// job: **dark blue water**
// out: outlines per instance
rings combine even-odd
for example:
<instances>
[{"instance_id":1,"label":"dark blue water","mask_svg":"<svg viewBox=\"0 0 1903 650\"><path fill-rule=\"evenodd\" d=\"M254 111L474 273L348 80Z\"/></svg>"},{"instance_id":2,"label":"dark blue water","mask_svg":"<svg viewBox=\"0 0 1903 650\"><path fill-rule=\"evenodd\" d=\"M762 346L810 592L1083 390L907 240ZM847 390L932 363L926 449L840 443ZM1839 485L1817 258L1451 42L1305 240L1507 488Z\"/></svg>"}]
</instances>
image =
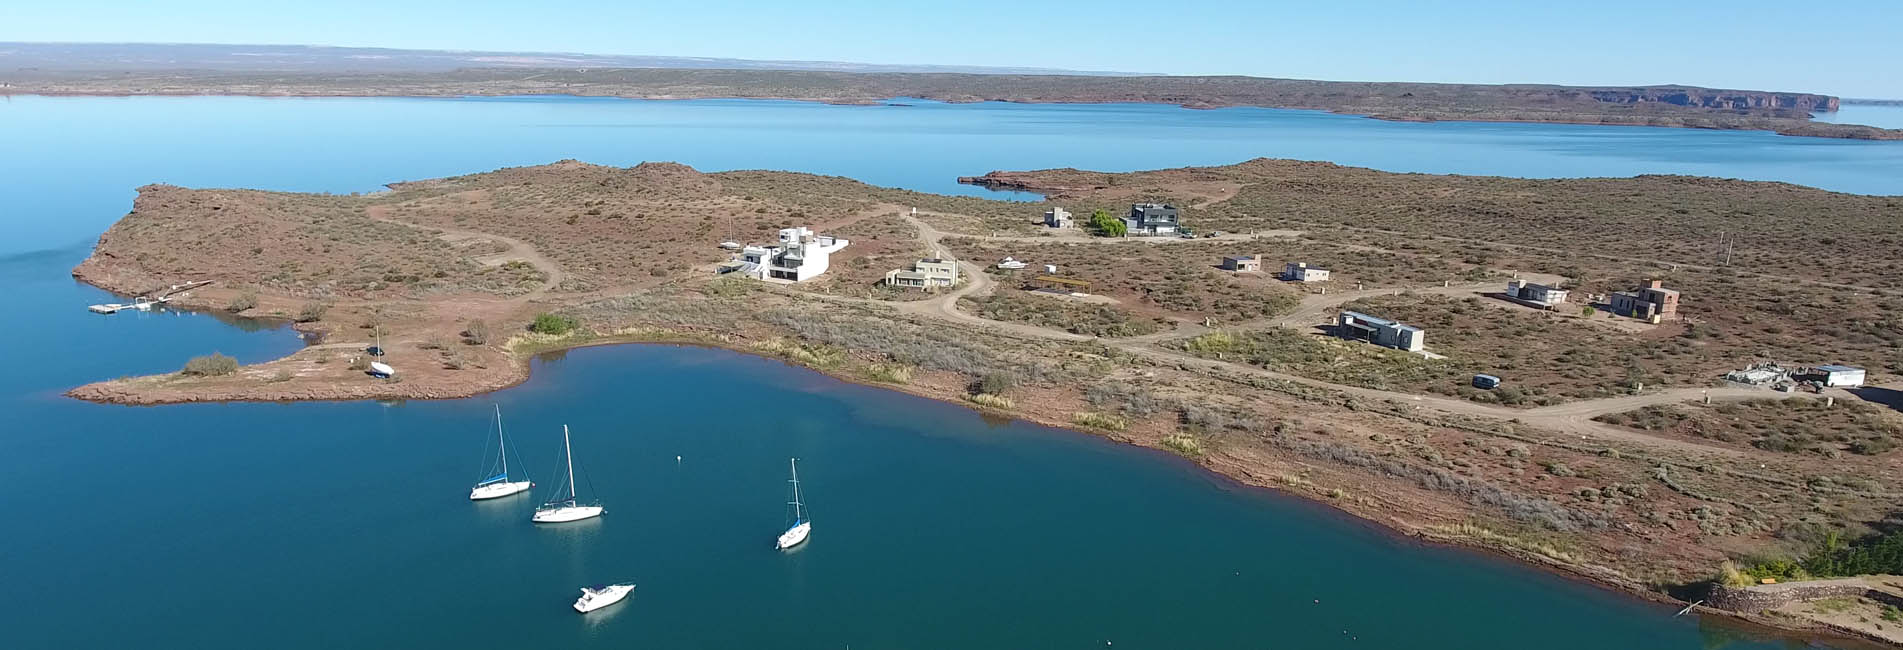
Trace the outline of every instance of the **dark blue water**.
<instances>
[{"instance_id":1,"label":"dark blue water","mask_svg":"<svg viewBox=\"0 0 1903 650\"><path fill-rule=\"evenodd\" d=\"M0 324L9 369L0 375L0 471L10 488L0 492L0 647L931 647L1646 648L1778 647L1783 643L1473 553L1413 544L1300 501L1233 487L1174 458L1037 426L990 424L963 408L837 382L769 361L714 350L641 346L581 350L537 365L530 383L478 399L421 403L214 404L142 408L89 405L58 396L67 387L100 378L167 371L212 349L252 362L280 355L300 344L288 329L248 328L189 313L90 315L82 307L108 298L66 276L93 236L128 209L133 187L149 182L351 192L389 182L570 158L617 164L672 158L707 168L787 168L853 175L876 183L948 191L953 176L998 168L1073 166L1127 169L1322 152L1463 171L1553 174L1576 170L1678 171L1740 157L1726 175L1833 172L1872 191L1897 191L1866 171L1903 148L1732 133L1512 125L1403 125L1303 112L1004 106L832 107L793 103L487 100L19 99L0 105L0 138L10 153L0 174L0 272L11 312ZM472 505L464 496L479 473L490 404L500 403L532 469L546 485L556 469L560 424L573 425L579 459L610 510L603 519L554 530L528 525L529 499ZM785 458L799 455L816 526L809 546L783 557L769 548L782 523ZM642 585L630 602L588 619L566 609L578 585L624 578Z\"/></svg>"}]
</instances>

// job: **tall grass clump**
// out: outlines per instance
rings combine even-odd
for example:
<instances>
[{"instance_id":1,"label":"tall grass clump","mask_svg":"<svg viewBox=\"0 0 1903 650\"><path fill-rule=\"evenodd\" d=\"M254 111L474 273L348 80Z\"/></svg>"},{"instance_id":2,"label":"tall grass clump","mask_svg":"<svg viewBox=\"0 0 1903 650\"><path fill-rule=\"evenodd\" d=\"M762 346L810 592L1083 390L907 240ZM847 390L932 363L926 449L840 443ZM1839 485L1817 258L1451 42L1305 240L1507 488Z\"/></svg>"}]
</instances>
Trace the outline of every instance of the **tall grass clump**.
<instances>
[{"instance_id":1,"label":"tall grass clump","mask_svg":"<svg viewBox=\"0 0 1903 650\"><path fill-rule=\"evenodd\" d=\"M886 363L874 365L866 369L865 376L872 381L893 384L907 384L912 380L913 368L907 365Z\"/></svg>"},{"instance_id":2,"label":"tall grass clump","mask_svg":"<svg viewBox=\"0 0 1903 650\"><path fill-rule=\"evenodd\" d=\"M1078 412L1073 415L1072 421L1075 425L1110 431L1125 431L1128 427L1128 421L1123 417L1111 414L1096 412Z\"/></svg>"},{"instance_id":3,"label":"tall grass clump","mask_svg":"<svg viewBox=\"0 0 1903 650\"><path fill-rule=\"evenodd\" d=\"M999 395L987 393L979 393L968 396L969 401L985 406L1000 409L1010 409L1014 407L1014 401L1010 398Z\"/></svg>"},{"instance_id":4,"label":"tall grass clump","mask_svg":"<svg viewBox=\"0 0 1903 650\"><path fill-rule=\"evenodd\" d=\"M1159 441L1162 447L1187 458L1199 459L1205 456L1207 452L1201 440L1193 436L1185 434L1171 434L1164 437Z\"/></svg>"}]
</instances>

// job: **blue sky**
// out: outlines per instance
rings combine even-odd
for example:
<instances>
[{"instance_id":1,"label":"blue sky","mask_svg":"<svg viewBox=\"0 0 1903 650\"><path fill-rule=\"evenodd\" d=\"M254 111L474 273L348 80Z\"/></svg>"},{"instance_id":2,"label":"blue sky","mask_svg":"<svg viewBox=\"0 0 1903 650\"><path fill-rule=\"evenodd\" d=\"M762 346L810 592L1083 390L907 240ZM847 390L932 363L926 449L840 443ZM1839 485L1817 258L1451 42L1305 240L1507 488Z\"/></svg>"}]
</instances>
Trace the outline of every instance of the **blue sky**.
<instances>
[{"instance_id":1,"label":"blue sky","mask_svg":"<svg viewBox=\"0 0 1903 650\"><path fill-rule=\"evenodd\" d=\"M1718 87L1819 92L1844 96L1903 98L1903 0L1837 0L1813 4L1785 0L1561 2L1318 0L1299 3L1192 0L1118 0L982 3L843 0L831 2L691 0L660 3L641 0L568 0L546 3L475 0L276 2L217 0L40 0L17 0L0 9L0 40L49 41L258 43L638 54L867 62L1029 66L1190 74L1230 74L1338 80L1619 84L1682 83Z\"/></svg>"}]
</instances>

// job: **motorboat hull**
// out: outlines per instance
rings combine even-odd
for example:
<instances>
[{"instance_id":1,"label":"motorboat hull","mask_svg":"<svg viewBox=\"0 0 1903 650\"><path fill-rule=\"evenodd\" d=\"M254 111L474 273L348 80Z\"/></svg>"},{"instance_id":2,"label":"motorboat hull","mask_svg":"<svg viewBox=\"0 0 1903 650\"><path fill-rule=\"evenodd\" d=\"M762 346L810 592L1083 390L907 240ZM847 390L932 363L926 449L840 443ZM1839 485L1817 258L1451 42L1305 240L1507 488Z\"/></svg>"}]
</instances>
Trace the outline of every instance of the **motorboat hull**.
<instances>
[{"instance_id":1,"label":"motorboat hull","mask_svg":"<svg viewBox=\"0 0 1903 650\"><path fill-rule=\"evenodd\" d=\"M473 487L469 497L471 501L494 499L513 495L528 491L535 485L529 481L517 481L513 482L501 482Z\"/></svg>"},{"instance_id":2,"label":"motorboat hull","mask_svg":"<svg viewBox=\"0 0 1903 650\"><path fill-rule=\"evenodd\" d=\"M584 588L582 597L573 603L573 608L580 613L587 613L607 607L622 601L634 590L635 584L619 584L595 588Z\"/></svg>"},{"instance_id":3,"label":"motorboat hull","mask_svg":"<svg viewBox=\"0 0 1903 650\"><path fill-rule=\"evenodd\" d=\"M801 522L783 533L776 542L776 549L783 550L797 546L805 542L810 534L811 526L810 522Z\"/></svg>"},{"instance_id":4,"label":"motorboat hull","mask_svg":"<svg viewBox=\"0 0 1903 650\"><path fill-rule=\"evenodd\" d=\"M540 509L536 511L532 518L533 523L559 523L575 521L597 517L603 514L604 510L599 506L565 506L552 509Z\"/></svg>"}]
</instances>

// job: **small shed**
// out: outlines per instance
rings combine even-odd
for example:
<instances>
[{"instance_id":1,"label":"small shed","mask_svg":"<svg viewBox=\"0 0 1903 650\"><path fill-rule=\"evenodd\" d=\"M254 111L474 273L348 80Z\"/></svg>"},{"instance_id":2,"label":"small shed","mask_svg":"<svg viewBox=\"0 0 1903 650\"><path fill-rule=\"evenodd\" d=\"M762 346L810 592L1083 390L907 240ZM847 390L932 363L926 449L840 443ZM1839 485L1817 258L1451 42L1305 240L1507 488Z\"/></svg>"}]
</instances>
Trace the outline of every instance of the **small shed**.
<instances>
[{"instance_id":1,"label":"small shed","mask_svg":"<svg viewBox=\"0 0 1903 650\"><path fill-rule=\"evenodd\" d=\"M1259 272L1261 268L1261 255L1243 255L1239 256L1224 256L1220 267L1225 270L1239 272Z\"/></svg>"}]
</instances>

